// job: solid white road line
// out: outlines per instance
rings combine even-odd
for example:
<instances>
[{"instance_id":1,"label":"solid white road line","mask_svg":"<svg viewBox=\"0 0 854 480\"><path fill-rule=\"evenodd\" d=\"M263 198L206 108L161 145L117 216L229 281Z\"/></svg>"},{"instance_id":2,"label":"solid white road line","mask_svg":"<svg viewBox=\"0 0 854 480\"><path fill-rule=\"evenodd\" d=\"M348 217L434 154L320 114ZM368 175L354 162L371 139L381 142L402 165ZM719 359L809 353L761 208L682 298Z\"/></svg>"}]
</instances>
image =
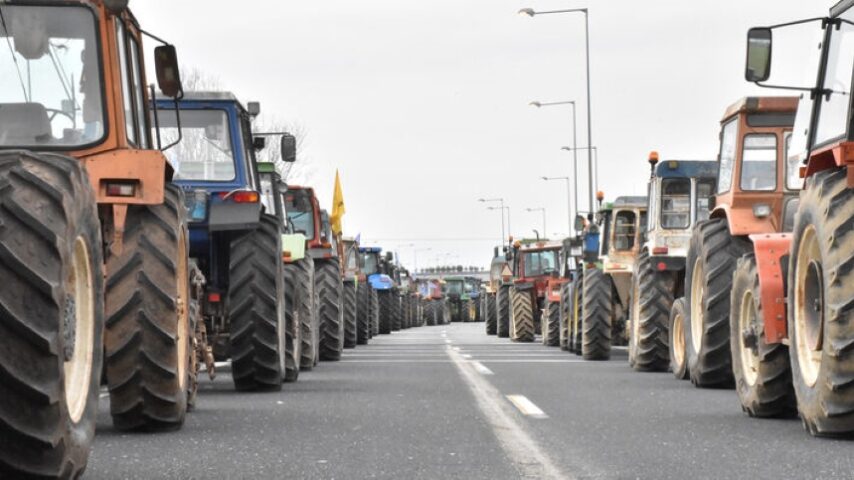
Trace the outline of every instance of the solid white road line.
<instances>
[{"instance_id":1,"label":"solid white road line","mask_svg":"<svg viewBox=\"0 0 854 480\"><path fill-rule=\"evenodd\" d=\"M463 380L471 391L484 418L490 425L500 445L521 476L526 478L557 479L570 478L560 470L548 456L545 451L527 432L514 416L510 406L499 391L482 376L478 374L472 363L462 358L460 354L448 348L447 354L456 366Z\"/></svg>"},{"instance_id":2,"label":"solid white road line","mask_svg":"<svg viewBox=\"0 0 854 480\"><path fill-rule=\"evenodd\" d=\"M471 363L477 372L483 375L494 375L494 372L485 366L481 363L477 361L472 361Z\"/></svg>"},{"instance_id":3,"label":"solid white road line","mask_svg":"<svg viewBox=\"0 0 854 480\"><path fill-rule=\"evenodd\" d=\"M548 418L548 415L526 397L522 395L507 395L506 397L523 415L534 418L541 419Z\"/></svg>"}]
</instances>

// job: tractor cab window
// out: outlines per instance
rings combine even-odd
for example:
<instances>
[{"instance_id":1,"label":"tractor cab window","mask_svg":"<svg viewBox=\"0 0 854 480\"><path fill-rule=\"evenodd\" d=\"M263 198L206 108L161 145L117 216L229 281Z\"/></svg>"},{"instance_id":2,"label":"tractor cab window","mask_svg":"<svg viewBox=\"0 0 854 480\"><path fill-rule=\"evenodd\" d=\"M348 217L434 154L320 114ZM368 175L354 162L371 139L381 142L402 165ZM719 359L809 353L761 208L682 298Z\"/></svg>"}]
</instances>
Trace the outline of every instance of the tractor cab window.
<instances>
[{"instance_id":1,"label":"tractor cab window","mask_svg":"<svg viewBox=\"0 0 854 480\"><path fill-rule=\"evenodd\" d=\"M346 254L345 252L346 259L345 263L347 271L356 271L358 268L358 263L359 257L358 252L352 244L348 244L346 248Z\"/></svg>"},{"instance_id":2,"label":"tractor cab window","mask_svg":"<svg viewBox=\"0 0 854 480\"><path fill-rule=\"evenodd\" d=\"M464 291L464 283L461 281L450 281L446 283L446 290L448 294L455 295L461 295Z\"/></svg>"},{"instance_id":3,"label":"tractor cab window","mask_svg":"<svg viewBox=\"0 0 854 480\"><path fill-rule=\"evenodd\" d=\"M729 192L732 186L732 178L736 154L737 135L738 119L733 119L722 128L721 141L719 157L719 174L718 193L724 193Z\"/></svg>"},{"instance_id":4,"label":"tractor cab window","mask_svg":"<svg viewBox=\"0 0 854 480\"><path fill-rule=\"evenodd\" d=\"M827 68L823 87L832 93L821 97L820 111L816 129L814 143L818 146L843 138L848 131L848 126L852 81L852 75L854 71L854 25L843 21L838 28L833 30L829 45L827 61ZM850 9L840 17L849 22L854 22L854 9Z\"/></svg>"},{"instance_id":5,"label":"tractor cab window","mask_svg":"<svg viewBox=\"0 0 854 480\"><path fill-rule=\"evenodd\" d=\"M636 232L636 223L637 219L634 211L620 211L615 215L614 236L614 248L619 251L625 251L630 250L635 246Z\"/></svg>"},{"instance_id":6,"label":"tractor cab window","mask_svg":"<svg viewBox=\"0 0 854 480\"><path fill-rule=\"evenodd\" d=\"M745 191L776 191L777 179L777 161L778 155L777 136L773 134L752 134L744 136L740 188Z\"/></svg>"},{"instance_id":7,"label":"tractor cab window","mask_svg":"<svg viewBox=\"0 0 854 480\"><path fill-rule=\"evenodd\" d=\"M665 229L684 229L690 227L691 201L691 189L692 187L690 178L670 178L662 180L661 213L661 226Z\"/></svg>"},{"instance_id":8,"label":"tractor cab window","mask_svg":"<svg viewBox=\"0 0 854 480\"><path fill-rule=\"evenodd\" d=\"M315 232L313 205L311 199L311 193L307 190L295 190L287 192L285 200L287 215L290 223L292 223L296 232L305 235L308 240L314 240L314 230Z\"/></svg>"},{"instance_id":9,"label":"tractor cab window","mask_svg":"<svg viewBox=\"0 0 854 480\"><path fill-rule=\"evenodd\" d=\"M185 180L219 182L235 180L236 172L228 114L222 110L181 109L180 114L181 132L178 128L178 119L174 110L159 109L157 113L163 145L168 145L178 140L181 134L181 141L172 148L164 152L168 160L175 170L174 180Z\"/></svg>"},{"instance_id":10,"label":"tractor cab window","mask_svg":"<svg viewBox=\"0 0 854 480\"><path fill-rule=\"evenodd\" d=\"M528 252L523 255L524 271L524 277L530 277L548 275L559 271L558 251L550 251Z\"/></svg>"},{"instance_id":11,"label":"tractor cab window","mask_svg":"<svg viewBox=\"0 0 854 480\"><path fill-rule=\"evenodd\" d=\"M0 115L0 147L23 147L37 149L69 149L96 144L104 138L106 132L100 59L99 37L95 17L91 9L69 5L42 6L32 5L10 5L0 2Z\"/></svg>"},{"instance_id":12,"label":"tractor cab window","mask_svg":"<svg viewBox=\"0 0 854 480\"><path fill-rule=\"evenodd\" d=\"M363 273L367 275L371 275L375 274L379 272L379 265L377 255L373 253L362 253L362 261Z\"/></svg>"},{"instance_id":13,"label":"tractor cab window","mask_svg":"<svg viewBox=\"0 0 854 480\"><path fill-rule=\"evenodd\" d=\"M697 222L709 219L711 210L711 198L713 197L715 188L715 181L711 180L702 180L697 182L696 205L696 220Z\"/></svg>"},{"instance_id":14,"label":"tractor cab window","mask_svg":"<svg viewBox=\"0 0 854 480\"><path fill-rule=\"evenodd\" d=\"M272 174L262 174L260 177L260 197L261 203L264 207L267 214L274 215L278 214L276 205L274 188L273 187L273 178Z\"/></svg>"}]
</instances>

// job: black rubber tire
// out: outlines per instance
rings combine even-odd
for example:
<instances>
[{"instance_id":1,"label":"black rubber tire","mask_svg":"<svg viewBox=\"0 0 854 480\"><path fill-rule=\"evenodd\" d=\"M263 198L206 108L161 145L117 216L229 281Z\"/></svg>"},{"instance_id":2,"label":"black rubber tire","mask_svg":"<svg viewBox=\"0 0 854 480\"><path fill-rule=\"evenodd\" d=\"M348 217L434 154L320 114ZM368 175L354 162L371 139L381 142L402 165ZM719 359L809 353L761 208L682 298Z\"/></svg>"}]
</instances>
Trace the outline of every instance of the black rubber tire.
<instances>
[{"instance_id":1,"label":"black rubber tire","mask_svg":"<svg viewBox=\"0 0 854 480\"><path fill-rule=\"evenodd\" d=\"M371 287L371 337L379 335L379 319L380 315L379 298L379 292Z\"/></svg>"},{"instance_id":2,"label":"black rubber tire","mask_svg":"<svg viewBox=\"0 0 854 480\"><path fill-rule=\"evenodd\" d=\"M854 311L851 307L854 296L854 283L852 265L854 246L852 223L854 216L854 190L847 186L846 168L823 171L807 178L796 217L790 260L788 290L788 327L790 346L791 368L799 413L806 430L816 436L850 436L854 431L854 384L851 380L854 369ZM799 291L804 296L821 295L821 317L823 324L821 352L813 386L806 380L798 353L803 345L800 322L806 320L796 295ZM814 264L822 273L816 282L805 282L798 276L809 271L803 267ZM814 255L809 255L809 236L813 235L817 243ZM814 311L815 304L809 301L805 309ZM799 254L804 254L804 265L799 265Z\"/></svg>"},{"instance_id":3,"label":"black rubber tire","mask_svg":"<svg viewBox=\"0 0 854 480\"><path fill-rule=\"evenodd\" d=\"M533 342L535 338L532 300L530 291L526 290L518 290L513 286L510 291L510 295L512 307L510 339L515 342Z\"/></svg>"},{"instance_id":4,"label":"black rubber tire","mask_svg":"<svg viewBox=\"0 0 854 480\"><path fill-rule=\"evenodd\" d=\"M497 292L496 303L497 327L497 336L500 338L509 338L510 336L511 311L510 296L510 286L501 286Z\"/></svg>"},{"instance_id":5,"label":"black rubber tire","mask_svg":"<svg viewBox=\"0 0 854 480\"><path fill-rule=\"evenodd\" d=\"M578 271L578 277L573 283L570 293L570 305L569 309L570 317L570 336L569 351L579 356L582 354L582 344L583 338L582 329L582 325L584 313L584 303L583 299L584 289L584 271Z\"/></svg>"},{"instance_id":6,"label":"black rubber tire","mask_svg":"<svg viewBox=\"0 0 854 480\"><path fill-rule=\"evenodd\" d=\"M560 332L561 328L560 319L560 302L553 302L546 300L545 313L543 317L543 325L544 327L542 337L543 345L551 347L560 347Z\"/></svg>"},{"instance_id":7,"label":"black rubber tire","mask_svg":"<svg viewBox=\"0 0 854 480\"><path fill-rule=\"evenodd\" d=\"M726 219L714 219L698 223L693 230L688 253L685 285L687 313L685 334L688 341L686 345L689 372L692 383L700 388L732 388L734 384L730 345L730 296L736 261L743 255L751 251L751 244L745 239L731 236ZM703 283L703 298L692 299L694 271L698 266L702 269L697 272ZM693 334L694 317L697 313L702 316L697 321L702 323L700 343L696 346ZM694 312L694 304L699 306L700 312Z\"/></svg>"},{"instance_id":8,"label":"black rubber tire","mask_svg":"<svg viewBox=\"0 0 854 480\"><path fill-rule=\"evenodd\" d=\"M190 323L189 327L194 336L190 338L190 343L188 351L188 368L187 372L188 376L186 386L187 411L190 412L195 409L198 395L199 379L199 372L203 359L197 353L197 348L199 337L199 325L203 325L204 319L201 309L200 298L195 297L192 293L193 277L196 275L202 275L195 264L191 264L190 277L191 292L188 307L189 318Z\"/></svg>"},{"instance_id":9,"label":"black rubber tire","mask_svg":"<svg viewBox=\"0 0 854 480\"><path fill-rule=\"evenodd\" d=\"M320 361L339 361L343 352L345 327L344 323L343 286L338 261L333 261L324 260L315 262L315 286L318 298L318 309L320 329Z\"/></svg>"},{"instance_id":10,"label":"black rubber tire","mask_svg":"<svg viewBox=\"0 0 854 480\"><path fill-rule=\"evenodd\" d=\"M105 310L107 318L104 338L106 378L110 394L110 409L114 426L121 430L173 430L182 427L187 411L187 375L190 369L189 354L181 356L180 351L189 352L195 332L191 332L188 305L190 299L188 243L183 192L175 185L166 185L163 204L132 206L128 209L121 253L107 252Z\"/></svg>"},{"instance_id":11,"label":"black rubber tire","mask_svg":"<svg viewBox=\"0 0 854 480\"><path fill-rule=\"evenodd\" d=\"M315 304L315 278L314 261L307 256L289 265L293 268L294 279L296 287L296 304L295 308L300 324L300 358L299 367L301 371L310 371L315 363L316 352L318 344L317 340L319 333Z\"/></svg>"},{"instance_id":12,"label":"black rubber tire","mask_svg":"<svg viewBox=\"0 0 854 480\"><path fill-rule=\"evenodd\" d=\"M485 326L487 335L497 335L497 326L496 297L495 293L485 293L485 306L484 310L485 322Z\"/></svg>"},{"instance_id":13,"label":"black rubber tire","mask_svg":"<svg viewBox=\"0 0 854 480\"><path fill-rule=\"evenodd\" d=\"M344 327L343 348L350 349L356 348L358 340L358 322L357 318L358 296L357 288L355 282L346 280L343 284L343 303Z\"/></svg>"},{"instance_id":14,"label":"black rubber tire","mask_svg":"<svg viewBox=\"0 0 854 480\"><path fill-rule=\"evenodd\" d=\"M687 320L687 310L686 301L683 297L675 300L670 313L669 320L669 348L670 370L678 380L688 380L690 377L687 365L687 354L686 347L688 340L685 335L685 323ZM675 350L681 347L681 351ZM676 337L681 335L681 339Z\"/></svg>"},{"instance_id":15,"label":"black rubber tire","mask_svg":"<svg viewBox=\"0 0 854 480\"><path fill-rule=\"evenodd\" d=\"M284 267L285 293L286 356L286 368L284 381L289 383L298 381L300 368L302 340L302 330L300 318L299 300L305 295L298 280L300 267L294 263L287 263Z\"/></svg>"},{"instance_id":16,"label":"black rubber tire","mask_svg":"<svg viewBox=\"0 0 854 480\"><path fill-rule=\"evenodd\" d=\"M389 327L391 331L397 331L401 330L401 312L402 312L400 300L401 300L400 295L396 288L391 290L390 309L390 316Z\"/></svg>"},{"instance_id":17,"label":"black rubber tire","mask_svg":"<svg viewBox=\"0 0 854 480\"><path fill-rule=\"evenodd\" d=\"M436 320L435 313L433 305L434 305L434 301L430 300L426 300L424 303L423 312L426 326L436 326Z\"/></svg>"},{"instance_id":18,"label":"black rubber tire","mask_svg":"<svg viewBox=\"0 0 854 480\"><path fill-rule=\"evenodd\" d=\"M357 345L367 345L370 337L370 307L371 299L370 286L364 282L358 282L357 295L356 323L357 339Z\"/></svg>"},{"instance_id":19,"label":"black rubber tire","mask_svg":"<svg viewBox=\"0 0 854 480\"><path fill-rule=\"evenodd\" d=\"M94 436L103 356L104 294L101 226L90 181L81 162L65 156L17 151L0 152L0 271L3 279L0 300L5 312L0 319L0 478L78 478L85 470ZM79 383L87 387L81 392L82 405L69 405L64 367L66 355L78 352L75 344L72 352L70 331L66 332L66 317L76 305L67 301L77 290L66 282L71 275L77 238L86 247L91 278L91 330L91 362L80 364L84 371ZM74 422L71 410L80 417Z\"/></svg>"},{"instance_id":20,"label":"black rubber tire","mask_svg":"<svg viewBox=\"0 0 854 480\"><path fill-rule=\"evenodd\" d=\"M379 334L390 334L392 330L392 326L394 313L394 293L390 290L378 291L379 311Z\"/></svg>"},{"instance_id":21,"label":"black rubber tire","mask_svg":"<svg viewBox=\"0 0 854 480\"><path fill-rule=\"evenodd\" d=\"M751 417L769 417L792 416L796 411L795 400L787 347L781 343L769 344L765 342L763 314L760 300L761 292L755 257L752 253L738 260L733 282L732 300L730 319L730 340L736 389L744 411ZM753 368L742 361L742 352L749 353L756 359L756 371L748 374L747 370ZM743 312L749 314L747 321L753 320L750 329L740 327Z\"/></svg>"},{"instance_id":22,"label":"black rubber tire","mask_svg":"<svg viewBox=\"0 0 854 480\"><path fill-rule=\"evenodd\" d=\"M441 312L441 317L440 315L441 321L438 323L441 325L449 325L451 322L451 312L448 304L446 302L442 305Z\"/></svg>"},{"instance_id":23,"label":"black rubber tire","mask_svg":"<svg viewBox=\"0 0 854 480\"><path fill-rule=\"evenodd\" d=\"M581 346L581 354L584 360L600 361L609 359L611 350L613 304L612 295L613 288L610 278L601 270L597 268L591 268L584 271L583 313L581 328L582 341Z\"/></svg>"},{"instance_id":24,"label":"black rubber tire","mask_svg":"<svg viewBox=\"0 0 854 480\"><path fill-rule=\"evenodd\" d=\"M669 355L669 333L668 329L670 314L673 305L676 279L672 272L660 272L653 267L648 252L643 252L638 259L636 271L633 280L633 289L630 316L630 363L636 371L658 372L668 370L670 362Z\"/></svg>"},{"instance_id":25,"label":"black rubber tire","mask_svg":"<svg viewBox=\"0 0 854 480\"><path fill-rule=\"evenodd\" d=\"M561 285L560 296L559 319L559 346L561 350L568 351L569 349L570 337L570 318L569 314L570 302L571 282L567 282Z\"/></svg>"},{"instance_id":26,"label":"black rubber tire","mask_svg":"<svg viewBox=\"0 0 854 480\"><path fill-rule=\"evenodd\" d=\"M230 331L230 344L232 376L235 387L238 391L259 390L280 390L286 373L286 328L284 310L284 267L281 257L281 224L275 216L262 214L257 229L232 241L230 258L228 303Z\"/></svg>"}]
</instances>

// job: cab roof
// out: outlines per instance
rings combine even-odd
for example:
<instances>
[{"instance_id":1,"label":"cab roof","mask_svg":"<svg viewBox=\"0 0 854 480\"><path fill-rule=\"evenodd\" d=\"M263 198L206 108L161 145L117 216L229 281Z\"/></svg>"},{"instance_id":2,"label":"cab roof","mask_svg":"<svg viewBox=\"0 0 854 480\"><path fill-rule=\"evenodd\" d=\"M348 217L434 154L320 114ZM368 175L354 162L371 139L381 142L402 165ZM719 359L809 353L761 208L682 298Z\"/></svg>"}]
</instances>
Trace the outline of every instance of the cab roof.
<instances>
[{"instance_id":1,"label":"cab roof","mask_svg":"<svg viewBox=\"0 0 854 480\"><path fill-rule=\"evenodd\" d=\"M615 199L615 200L612 204L613 207L634 207L647 208L647 196L623 196Z\"/></svg>"},{"instance_id":2,"label":"cab roof","mask_svg":"<svg viewBox=\"0 0 854 480\"><path fill-rule=\"evenodd\" d=\"M712 179L717 178L719 165L716 161L677 160L666 160L657 165L655 171L655 177L660 178L708 178Z\"/></svg>"},{"instance_id":3,"label":"cab roof","mask_svg":"<svg viewBox=\"0 0 854 480\"><path fill-rule=\"evenodd\" d=\"M359 250L362 253L380 253L382 252L382 248L380 247L360 247Z\"/></svg>"},{"instance_id":4,"label":"cab roof","mask_svg":"<svg viewBox=\"0 0 854 480\"><path fill-rule=\"evenodd\" d=\"M728 107L721 122L725 122L739 114L774 113L796 113L799 101L799 97L745 97Z\"/></svg>"}]
</instances>

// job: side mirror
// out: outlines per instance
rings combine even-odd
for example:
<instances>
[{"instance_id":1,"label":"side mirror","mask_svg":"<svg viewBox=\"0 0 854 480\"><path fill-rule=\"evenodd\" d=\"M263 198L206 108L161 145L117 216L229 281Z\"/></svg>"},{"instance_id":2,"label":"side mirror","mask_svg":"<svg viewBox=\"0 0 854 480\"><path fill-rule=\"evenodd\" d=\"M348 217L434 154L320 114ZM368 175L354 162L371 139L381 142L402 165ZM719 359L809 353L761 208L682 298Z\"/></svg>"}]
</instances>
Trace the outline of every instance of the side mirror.
<instances>
[{"instance_id":1,"label":"side mirror","mask_svg":"<svg viewBox=\"0 0 854 480\"><path fill-rule=\"evenodd\" d=\"M391 263L394 261L394 257L392 252L387 252L385 256L386 261L390 263Z\"/></svg>"},{"instance_id":2,"label":"side mirror","mask_svg":"<svg viewBox=\"0 0 854 480\"><path fill-rule=\"evenodd\" d=\"M281 143L281 156L283 161L287 163L292 163L296 161L297 147L296 137L288 133L282 134Z\"/></svg>"},{"instance_id":3,"label":"side mirror","mask_svg":"<svg viewBox=\"0 0 854 480\"><path fill-rule=\"evenodd\" d=\"M177 58L177 52L174 46L170 45L157 46L154 51L156 74L159 88L165 96L176 99L183 96L183 89L181 81L179 64Z\"/></svg>"},{"instance_id":4,"label":"side mirror","mask_svg":"<svg viewBox=\"0 0 854 480\"><path fill-rule=\"evenodd\" d=\"M247 105L247 112L248 112L250 116L255 117L259 115L261 111L260 104L259 102L248 102Z\"/></svg>"},{"instance_id":5,"label":"side mirror","mask_svg":"<svg viewBox=\"0 0 854 480\"><path fill-rule=\"evenodd\" d=\"M583 230L585 225L585 219L583 216L579 215L575 217L574 228L575 232L579 232Z\"/></svg>"},{"instance_id":6,"label":"side mirror","mask_svg":"<svg viewBox=\"0 0 854 480\"><path fill-rule=\"evenodd\" d=\"M745 74L746 80L753 83L764 82L770 77L772 52L773 36L771 28L751 28L748 33L747 58Z\"/></svg>"},{"instance_id":7,"label":"side mirror","mask_svg":"<svg viewBox=\"0 0 854 480\"><path fill-rule=\"evenodd\" d=\"M266 138L261 136L258 136L253 138L253 149L257 151L263 150L266 146Z\"/></svg>"}]
</instances>

